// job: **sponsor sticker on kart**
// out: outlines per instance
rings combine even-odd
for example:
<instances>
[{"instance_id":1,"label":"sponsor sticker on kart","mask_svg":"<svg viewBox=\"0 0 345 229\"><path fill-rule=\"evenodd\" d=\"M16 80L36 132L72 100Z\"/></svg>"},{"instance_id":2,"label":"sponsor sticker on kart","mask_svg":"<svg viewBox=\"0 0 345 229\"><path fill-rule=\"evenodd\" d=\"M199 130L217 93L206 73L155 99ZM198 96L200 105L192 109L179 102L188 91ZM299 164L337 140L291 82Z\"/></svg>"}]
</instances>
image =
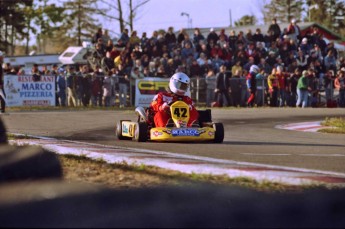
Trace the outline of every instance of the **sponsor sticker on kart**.
<instances>
[{"instance_id":1,"label":"sponsor sticker on kart","mask_svg":"<svg viewBox=\"0 0 345 229\"><path fill-rule=\"evenodd\" d=\"M153 134L155 137L163 135L164 134L158 131L154 131Z\"/></svg>"},{"instance_id":2,"label":"sponsor sticker on kart","mask_svg":"<svg viewBox=\"0 0 345 229\"><path fill-rule=\"evenodd\" d=\"M122 124L122 131L123 133L127 133L128 135L129 131L128 127L124 124Z\"/></svg>"},{"instance_id":3,"label":"sponsor sticker on kart","mask_svg":"<svg viewBox=\"0 0 345 229\"><path fill-rule=\"evenodd\" d=\"M196 129L175 129L171 130L172 137L173 136L175 137L180 136L200 136L200 134L198 130Z\"/></svg>"}]
</instances>

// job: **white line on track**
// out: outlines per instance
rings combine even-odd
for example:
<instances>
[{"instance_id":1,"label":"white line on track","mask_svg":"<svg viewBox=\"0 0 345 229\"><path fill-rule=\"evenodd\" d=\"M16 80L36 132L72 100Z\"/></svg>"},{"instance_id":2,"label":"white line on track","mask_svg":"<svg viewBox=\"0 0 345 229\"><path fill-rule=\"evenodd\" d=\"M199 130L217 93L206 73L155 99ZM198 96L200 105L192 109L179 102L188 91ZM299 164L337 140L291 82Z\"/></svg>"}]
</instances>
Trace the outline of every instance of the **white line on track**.
<instances>
[{"instance_id":1,"label":"white line on track","mask_svg":"<svg viewBox=\"0 0 345 229\"><path fill-rule=\"evenodd\" d=\"M112 146L74 141L64 140L60 140L49 138L41 138L39 139L20 139L11 141L12 144L24 144L39 145L58 154L67 154L82 155L94 159L102 159L110 163L144 164L172 170L176 170L185 173L192 173L218 175L227 175L230 177L249 177L261 181L267 180L277 182L295 185L320 183L330 185L345 186L345 174L340 173L314 170L262 164L210 158L206 157L177 154L163 151Z\"/></svg>"},{"instance_id":2,"label":"white line on track","mask_svg":"<svg viewBox=\"0 0 345 229\"><path fill-rule=\"evenodd\" d=\"M241 155L252 156L284 156L292 156L290 155L299 156L317 157L345 157L345 154L281 154L283 153L279 154L280 153L276 154L272 153L271 154L267 153L240 153Z\"/></svg>"},{"instance_id":3,"label":"white line on track","mask_svg":"<svg viewBox=\"0 0 345 229\"><path fill-rule=\"evenodd\" d=\"M345 157L345 155L343 154L299 154L302 156L318 157Z\"/></svg>"},{"instance_id":4,"label":"white line on track","mask_svg":"<svg viewBox=\"0 0 345 229\"><path fill-rule=\"evenodd\" d=\"M292 154L281 154L277 153L279 154L267 153L239 153L243 155L254 156L289 156Z\"/></svg>"},{"instance_id":5,"label":"white line on track","mask_svg":"<svg viewBox=\"0 0 345 229\"><path fill-rule=\"evenodd\" d=\"M327 128L329 128L321 125L321 121L316 121L314 122L308 122L294 123L279 125L276 126L276 128L281 129L292 130L296 131L311 132L316 132L321 129Z\"/></svg>"}]
</instances>

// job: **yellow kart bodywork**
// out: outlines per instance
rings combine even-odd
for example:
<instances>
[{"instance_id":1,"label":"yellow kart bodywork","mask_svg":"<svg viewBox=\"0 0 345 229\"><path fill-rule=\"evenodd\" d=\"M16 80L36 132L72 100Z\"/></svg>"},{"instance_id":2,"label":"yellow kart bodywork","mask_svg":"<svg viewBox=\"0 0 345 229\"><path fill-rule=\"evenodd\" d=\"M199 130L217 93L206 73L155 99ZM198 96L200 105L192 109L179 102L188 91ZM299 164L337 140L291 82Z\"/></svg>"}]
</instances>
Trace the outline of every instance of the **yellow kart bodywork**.
<instances>
[{"instance_id":1,"label":"yellow kart bodywork","mask_svg":"<svg viewBox=\"0 0 345 229\"><path fill-rule=\"evenodd\" d=\"M160 127L158 128L152 128L150 131L150 139L154 141L170 141L174 142L174 141L178 142L185 141L210 141L214 140L215 136L215 129L210 127L196 128L174 128Z\"/></svg>"}]
</instances>

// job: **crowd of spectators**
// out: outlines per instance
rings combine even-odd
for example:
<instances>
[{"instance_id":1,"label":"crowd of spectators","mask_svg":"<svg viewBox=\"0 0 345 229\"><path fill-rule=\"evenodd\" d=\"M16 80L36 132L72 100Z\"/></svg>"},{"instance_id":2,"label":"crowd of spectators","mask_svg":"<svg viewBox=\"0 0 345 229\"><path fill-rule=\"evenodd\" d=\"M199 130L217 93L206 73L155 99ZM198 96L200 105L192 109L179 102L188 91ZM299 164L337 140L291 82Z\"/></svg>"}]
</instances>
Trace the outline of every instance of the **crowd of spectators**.
<instances>
[{"instance_id":1,"label":"crowd of spectators","mask_svg":"<svg viewBox=\"0 0 345 229\"><path fill-rule=\"evenodd\" d=\"M115 42L110 37L107 30L99 29L91 39L95 48L94 57L100 60L100 64L92 69L87 66L80 66L80 70L69 67L65 78L66 83L58 81L57 86L58 91L64 90L63 85L66 85L68 105L73 106L93 104L110 106L115 104L115 91L119 92L120 107L128 105L126 99L129 91L132 99L130 103L134 106L135 90L135 80L139 78L150 77L170 78L175 72L181 71L186 73L193 80L203 80L205 84L206 105L211 106L217 102L218 106L247 106L248 91L245 83L250 67L255 64L261 69L256 78L258 87L255 105L260 106L288 106L295 107L298 99L297 92L298 80L304 71L307 75L308 106L320 106L320 92L325 92L326 101L333 101L335 89L339 91L338 106L345 107L344 77L345 65L344 56L340 55L332 42L326 43L317 27L313 28L311 32L303 36L297 22L293 19L287 28L280 28L274 18L268 30L262 32L259 27L253 32L249 30L245 32L241 31L237 34L233 29L227 35L224 29L217 33L212 27L206 37L201 33L199 28L195 28L191 37L183 28L175 34L174 27L169 27L167 31L154 31L150 38L144 31L140 38L135 30L129 34L128 28L123 30L119 39ZM118 81L112 82L113 75L118 76ZM64 99L58 96L60 104L64 105ZM219 80L220 74L226 80Z\"/></svg>"},{"instance_id":2,"label":"crowd of spectators","mask_svg":"<svg viewBox=\"0 0 345 229\"><path fill-rule=\"evenodd\" d=\"M251 65L258 65L261 71L257 76L258 86L256 105L285 106L296 106L297 98L297 83L303 71L307 71L309 99L308 106L317 106L320 102L320 92L325 91L326 101L334 99L334 91L339 89L339 106L344 106L343 95L344 88L341 70L345 68L344 56L340 56L333 42L326 43L317 27L312 28L311 32L302 37L301 31L296 21L293 19L287 28L280 28L275 19L264 34L258 27L253 34L250 30L245 33L241 31L237 34L233 29L226 35L224 28L218 33L212 28L206 37L201 33L199 28L195 28L192 37L182 28L177 34L171 26L167 31L154 31L151 38L144 32L140 38L135 30L130 34L125 28L115 45L108 35L103 36L101 28L94 39L97 52L103 59L103 63L109 71L119 75L125 75L133 96L135 87L133 83L135 79L149 76L154 77L168 78L178 71L184 72L193 79L201 79L206 81L205 93L208 107L217 100L217 96L224 98L224 105L231 106L246 106L246 100L248 96L245 81ZM227 82L222 81L225 88L221 94L217 92L217 77L223 69L226 73Z\"/></svg>"}]
</instances>

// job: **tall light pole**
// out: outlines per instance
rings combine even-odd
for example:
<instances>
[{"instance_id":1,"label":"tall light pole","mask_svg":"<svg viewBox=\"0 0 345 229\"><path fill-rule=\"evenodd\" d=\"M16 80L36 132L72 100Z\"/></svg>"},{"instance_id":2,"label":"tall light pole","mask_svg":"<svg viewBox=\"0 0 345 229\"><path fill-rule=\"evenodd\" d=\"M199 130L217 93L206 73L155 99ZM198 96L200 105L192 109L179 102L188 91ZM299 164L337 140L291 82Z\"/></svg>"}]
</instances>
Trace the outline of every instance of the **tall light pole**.
<instances>
[{"instance_id":1,"label":"tall light pole","mask_svg":"<svg viewBox=\"0 0 345 229\"><path fill-rule=\"evenodd\" d=\"M191 22L190 15L188 13L184 12L183 13L182 11L181 16L187 16L187 28L191 28Z\"/></svg>"}]
</instances>

